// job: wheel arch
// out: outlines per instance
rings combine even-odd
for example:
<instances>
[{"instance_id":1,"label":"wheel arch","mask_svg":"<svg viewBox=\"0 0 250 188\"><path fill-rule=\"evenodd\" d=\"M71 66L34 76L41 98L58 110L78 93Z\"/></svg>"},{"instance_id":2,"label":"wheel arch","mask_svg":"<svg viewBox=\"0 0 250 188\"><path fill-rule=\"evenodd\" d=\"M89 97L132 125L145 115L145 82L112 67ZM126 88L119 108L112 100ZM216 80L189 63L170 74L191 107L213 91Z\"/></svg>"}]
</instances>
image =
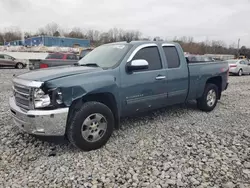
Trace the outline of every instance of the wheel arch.
<instances>
[{"instance_id":1,"label":"wheel arch","mask_svg":"<svg viewBox=\"0 0 250 188\"><path fill-rule=\"evenodd\" d=\"M214 76L216 77L209 78L206 82L207 85L208 83L216 85L218 88L219 95L218 98L219 100L221 98L222 88L222 77L220 76Z\"/></svg>"},{"instance_id":2,"label":"wheel arch","mask_svg":"<svg viewBox=\"0 0 250 188\"><path fill-rule=\"evenodd\" d=\"M118 107L117 102L114 95L112 93L106 92L104 92L102 93L88 94L83 96L83 97L77 99L72 102L69 108L67 123L68 125L68 123L72 117L73 113L81 108L82 104L86 103L84 102L94 101L102 103L109 107L112 112L114 116L115 122L115 128L118 129L120 128L120 115Z\"/></svg>"}]
</instances>

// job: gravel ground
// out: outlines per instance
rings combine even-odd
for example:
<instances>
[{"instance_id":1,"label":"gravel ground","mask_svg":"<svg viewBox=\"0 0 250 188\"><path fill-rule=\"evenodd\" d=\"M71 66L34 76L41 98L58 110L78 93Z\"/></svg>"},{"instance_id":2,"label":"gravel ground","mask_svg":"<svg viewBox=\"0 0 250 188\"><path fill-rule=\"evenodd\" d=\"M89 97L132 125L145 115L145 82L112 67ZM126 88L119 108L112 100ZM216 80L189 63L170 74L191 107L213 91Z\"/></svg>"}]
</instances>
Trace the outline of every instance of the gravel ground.
<instances>
[{"instance_id":1,"label":"gravel ground","mask_svg":"<svg viewBox=\"0 0 250 188\"><path fill-rule=\"evenodd\" d=\"M0 74L0 81L1 85L0 98L1 102L0 111L0 187L150 187L154 188L167 187L221 187L230 188L237 187L241 188L250 186L250 76L236 77L230 77L230 86L227 91L223 93L222 99L215 110L210 113L201 112L195 108L195 104L191 103L185 106L177 106L153 112L145 116L129 118L122 120L122 130L116 131L105 147L96 151L84 152L78 150L65 141L49 142L27 135L16 128L11 119L8 106L8 98L11 94L11 78L13 74L23 72L27 70L1 69Z\"/></svg>"}]
</instances>

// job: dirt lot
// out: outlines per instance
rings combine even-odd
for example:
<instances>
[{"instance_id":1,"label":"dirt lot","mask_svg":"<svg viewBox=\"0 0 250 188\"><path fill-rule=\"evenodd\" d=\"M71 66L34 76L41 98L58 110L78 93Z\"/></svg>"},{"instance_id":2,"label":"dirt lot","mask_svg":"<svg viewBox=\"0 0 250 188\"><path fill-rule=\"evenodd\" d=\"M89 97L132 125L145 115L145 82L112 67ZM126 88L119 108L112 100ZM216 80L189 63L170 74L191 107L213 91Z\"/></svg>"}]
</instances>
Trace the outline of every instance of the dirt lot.
<instances>
[{"instance_id":1,"label":"dirt lot","mask_svg":"<svg viewBox=\"0 0 250 188\"><path fill-rule=\"evenodd\" d=\"M8 97L12 94L11 85L11 76L27 70L0 69L0 82L1 86L0 95L0 173L0 187L153 187L225 187L229 188L238 187L250 187L250 76L236 77L230 77L230 85L227 91L223 93L222 99L215 110L210 113L205 113L196 109L194 103L183 106L177 106L153 112L146 116L122 120L122 129L114 132L112 137L105 147L99 150L90 152L83 152L76 149L66 142L46 142L23 133L15 127L11 119L8 106Z\"/></svg>"}]
</instances>

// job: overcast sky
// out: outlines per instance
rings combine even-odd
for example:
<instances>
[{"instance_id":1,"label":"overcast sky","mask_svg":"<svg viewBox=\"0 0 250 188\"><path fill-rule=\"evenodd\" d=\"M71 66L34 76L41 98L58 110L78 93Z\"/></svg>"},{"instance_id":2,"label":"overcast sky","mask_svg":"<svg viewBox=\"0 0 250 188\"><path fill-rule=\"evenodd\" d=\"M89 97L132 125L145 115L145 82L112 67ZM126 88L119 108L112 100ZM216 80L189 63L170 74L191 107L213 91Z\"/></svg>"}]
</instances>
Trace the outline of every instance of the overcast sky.
<instances>
[{"instance_id":1,"label":"overcast sky","mask_svg":"<svg viewBox=\"0 0 250 188\"><path fill-rule=\"evenodd\" d=\"M0 18L1 28L12 26L18 26L24 30L35 31L40 27L52 22L58 23L61 27L68 28L76 27L96 29L104 31L114 27L129 29L140 30L144 36L160 36L168 39L172 39L176 36L192 36L196 41L209 40L223 40L227 44L236 43L239 37L241 40L241 44L250 47L250 0L157 0L66 0L0 0Z\"/></svg>"}]
</instances>

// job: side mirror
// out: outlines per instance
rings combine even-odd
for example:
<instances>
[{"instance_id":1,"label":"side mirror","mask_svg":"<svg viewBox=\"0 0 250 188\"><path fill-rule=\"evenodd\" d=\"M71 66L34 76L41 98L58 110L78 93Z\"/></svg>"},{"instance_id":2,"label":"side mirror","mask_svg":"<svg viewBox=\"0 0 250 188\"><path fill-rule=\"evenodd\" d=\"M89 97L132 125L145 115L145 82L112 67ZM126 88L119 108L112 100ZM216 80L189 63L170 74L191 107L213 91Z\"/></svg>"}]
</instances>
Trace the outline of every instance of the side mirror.
<instances>
[{"instance_id":1,"label":"side mirror","mask_svg":"<svg viewBox=\"0 0 250 188\"><path fill-rule=\"evenodd\" d=\"M132 71L141 70L148 69L149 65L149 64L146 60L142 59L137 59L139 60L134 60L130 62L127 66L127 71L131 72Z\"/></svg>"}]
</instances>

